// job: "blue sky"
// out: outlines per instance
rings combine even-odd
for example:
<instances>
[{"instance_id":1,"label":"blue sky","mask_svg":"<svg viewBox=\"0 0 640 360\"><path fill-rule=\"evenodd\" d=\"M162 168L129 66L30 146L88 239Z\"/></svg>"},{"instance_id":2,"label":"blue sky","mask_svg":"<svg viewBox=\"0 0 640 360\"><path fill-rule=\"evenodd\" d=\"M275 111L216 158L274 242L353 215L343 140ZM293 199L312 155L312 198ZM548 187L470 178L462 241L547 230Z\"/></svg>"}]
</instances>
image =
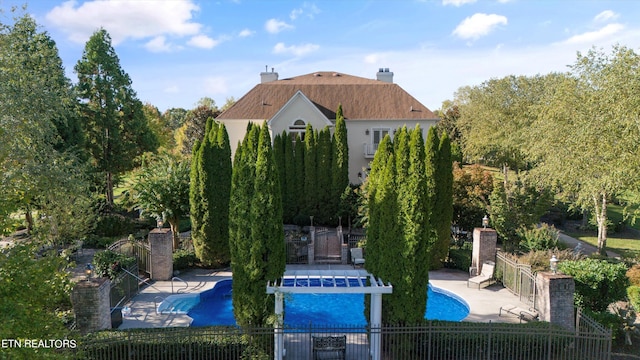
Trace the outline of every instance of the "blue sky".
<instances>
[{"instance_id":1,"label":"blue sky","mask_svg":"<svg viewBox=\"0 0 640 360\"><path fill-rule=\"evenodd\" d=\"M140 100L155 105L162 111L172 107L192 108L201 97L212 97L220 107L228 97L239 98L260 81L259 73L267 67L278 72L281 79L319 71L334 71L373 79L379 67L389 68L394 74L394 81L432 110L436 110L461 87L509 75L532 75L567 70L567 66L575 62L577 52L585 52L595 46L609 52L615 43L640 51L640 5L637 1L505 0L429 0L366 1L362 0L270 1L246 0L183 0L78 1L27 0L27 10L57 43L68 77L74 82L78 80L72 69L82 55L84 44L95 30L103 26L110 34L123 69L129 74ZM0 22L11 22L9 8L26 2L15 0L0 0Z\"/></svg>"}]
</instances>

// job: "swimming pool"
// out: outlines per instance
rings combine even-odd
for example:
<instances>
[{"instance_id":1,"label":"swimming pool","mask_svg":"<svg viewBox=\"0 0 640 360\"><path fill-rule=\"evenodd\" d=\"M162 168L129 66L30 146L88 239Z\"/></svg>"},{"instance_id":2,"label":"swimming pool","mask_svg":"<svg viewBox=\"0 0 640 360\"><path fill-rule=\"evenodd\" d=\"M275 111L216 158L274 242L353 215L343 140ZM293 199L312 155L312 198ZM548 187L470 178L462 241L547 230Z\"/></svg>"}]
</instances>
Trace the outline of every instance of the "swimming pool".
<instances>
[{"instance_id":1,"label":"swimming pool","mask_svg":"<svg viewBox=\"0 0 640 360\"><path fill-rule=\"evenodd\" d=\"M364 294L286 294L285 299L285 324L291 326L307 325L325 326L346 325L363 326L367 324L364 314ZM205 291L200 294L200 301L186 313L193 319L191 326L231 325L236 325L234 317L231 297L232 291L232 283L230 279L217 282L213 289ZM463 299L454 294L442 289L434 287L429 284L427 291L428 300L425 318L431 320L461 321L469 314L469 306Z\"/></svg>"}]
</instances>

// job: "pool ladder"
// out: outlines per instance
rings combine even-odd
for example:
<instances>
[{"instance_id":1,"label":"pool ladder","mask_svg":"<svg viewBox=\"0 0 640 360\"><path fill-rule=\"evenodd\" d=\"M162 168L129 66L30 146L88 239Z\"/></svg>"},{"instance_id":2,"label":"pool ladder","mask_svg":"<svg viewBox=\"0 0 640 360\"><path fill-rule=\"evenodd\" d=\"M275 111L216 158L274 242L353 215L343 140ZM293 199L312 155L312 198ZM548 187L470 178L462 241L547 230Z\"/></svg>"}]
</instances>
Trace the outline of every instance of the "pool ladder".
<instances>
[{"instance_id":1,"label":"pool ladder","mask_svg":"<svg viewBox=\"0 0 640 360\"><path fill-rule=\"evenodd\" d=\"M178 277L173 276L171 280L171 287L172 291L171 292L173 295L174 291L174 281L179 281L183 283L184 283L185 286L176 290L176 293L180 293L181 291L185 291L187 290L189 285L188 284L186 281Z\"/></svg>"},{"instance_id":2,"label":"pool ladder","mask_svg":"<svg viewBox=\"0 0 640 360\"><path fill-rule=\"evenodd\" d=\"M186 291L188 288L188 283L184 280L178 277L172 277L171 282L171 292L173 295L174 291L174 281L179 281L183 283L184 283L184 287L182 287L176 290L175 293L181 293L181 291ZM154 308L156 312L156 314L160 314L158 311L158 307L160 303L162 303L165 299L165 297L159 295L154 297Z\"/></svg>"}]
</instances>

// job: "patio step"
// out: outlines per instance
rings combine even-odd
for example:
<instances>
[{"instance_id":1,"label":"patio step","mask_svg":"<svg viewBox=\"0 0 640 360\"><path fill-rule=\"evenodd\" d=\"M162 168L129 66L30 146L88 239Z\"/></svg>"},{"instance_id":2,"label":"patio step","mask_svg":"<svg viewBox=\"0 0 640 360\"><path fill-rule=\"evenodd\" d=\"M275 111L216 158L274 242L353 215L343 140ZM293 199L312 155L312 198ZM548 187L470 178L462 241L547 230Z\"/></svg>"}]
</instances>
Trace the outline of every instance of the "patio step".
<instances>
[{"instance_id":1,"label":"patio step","mask_svg":"<svg viewBox=\"0 0 640 360\"><path fill-rule=\"evenodd\" d=\"M200 302L200 296L197 292L196 294L190 293L192 294L184 294L170 295L159 304L158 309L158 313L165 314L187 314L189 310Z\"/></svg>"}]
</instances>

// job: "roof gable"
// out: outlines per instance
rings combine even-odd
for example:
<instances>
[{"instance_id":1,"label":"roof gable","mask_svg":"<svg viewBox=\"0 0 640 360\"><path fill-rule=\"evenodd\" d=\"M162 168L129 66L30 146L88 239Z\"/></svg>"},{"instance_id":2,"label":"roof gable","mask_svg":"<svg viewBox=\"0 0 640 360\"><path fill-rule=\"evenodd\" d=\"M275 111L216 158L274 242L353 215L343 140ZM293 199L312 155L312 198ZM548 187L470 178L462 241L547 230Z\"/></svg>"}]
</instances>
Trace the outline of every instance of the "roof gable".
<instances>
[{"instance_id":1,"label":"roof gable","mask_svg":"<svg viewBox=\"0 0 640 360\"><path fill-rule=\"evenodd\" d=\"M437 118L433 112L396 84L333 72L317 72L295 77L259 84L254 87L231 107L221 114L217 119L251 119L268 120L274 117L296 93L300 92L317 107L327 119L335 119L335 112L341 103L344 116L346 120L388 120L433 119Z\"/></svg>"}]
</instances>

